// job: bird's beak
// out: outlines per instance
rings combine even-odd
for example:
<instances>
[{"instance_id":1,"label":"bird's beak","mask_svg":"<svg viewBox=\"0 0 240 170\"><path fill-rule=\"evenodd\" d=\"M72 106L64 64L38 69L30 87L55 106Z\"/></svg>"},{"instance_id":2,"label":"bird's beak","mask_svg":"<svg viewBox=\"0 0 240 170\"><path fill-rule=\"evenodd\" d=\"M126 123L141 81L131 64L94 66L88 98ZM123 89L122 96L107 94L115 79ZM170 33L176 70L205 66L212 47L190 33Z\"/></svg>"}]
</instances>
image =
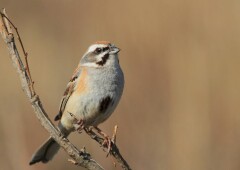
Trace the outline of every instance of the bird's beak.
<instances>
[{"instance_id":1,"label":"bird's beak","mask_svg":"<svg viewBox=\"0 0 240 170\"><path fill-rule=\"evenodd\" d=\"M121 50L119 48L115 47L111 47L111 50L109 54L116 54Z\"/></svg>"}]
</instances>

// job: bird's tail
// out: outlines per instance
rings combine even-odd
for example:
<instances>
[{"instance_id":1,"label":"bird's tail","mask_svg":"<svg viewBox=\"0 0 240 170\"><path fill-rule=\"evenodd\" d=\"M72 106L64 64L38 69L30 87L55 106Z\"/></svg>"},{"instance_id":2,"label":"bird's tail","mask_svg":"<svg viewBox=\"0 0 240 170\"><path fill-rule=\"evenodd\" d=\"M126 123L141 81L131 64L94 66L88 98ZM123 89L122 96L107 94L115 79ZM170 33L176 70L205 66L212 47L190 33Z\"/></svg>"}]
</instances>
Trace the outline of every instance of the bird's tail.
<instances>
[{"instance_id":1,"label":"bird's tail","mask_svg":"<svg viewBox=\"0 0 240 170\"><path fill-rule=\"evenodd\" d=\"M53 156L57 153L60 148L60 147L51 136L47 141L40 146L40 148L36 151L32 157L32 158L29 164L32 165L38 162L41 162L46 163L53 158Z\"/></svg>"},{"instance_id":2,"label":"bird's tail","mask_svg":"<svg viewBox=\"0 0 240 170\"><path fill-rule=\"evenodd\" d=\"M33 155L31 161L30 160L29 165L32 165L39 162L46 163L53 158L56 153L57 153L60 148L60 147L56 141L51 137L48 140L43 143ZM70 132L63 128L59 122L58 128L60 129L60 130L64 135L66 137L68 136Z\"/></svg>"}]
</instances>

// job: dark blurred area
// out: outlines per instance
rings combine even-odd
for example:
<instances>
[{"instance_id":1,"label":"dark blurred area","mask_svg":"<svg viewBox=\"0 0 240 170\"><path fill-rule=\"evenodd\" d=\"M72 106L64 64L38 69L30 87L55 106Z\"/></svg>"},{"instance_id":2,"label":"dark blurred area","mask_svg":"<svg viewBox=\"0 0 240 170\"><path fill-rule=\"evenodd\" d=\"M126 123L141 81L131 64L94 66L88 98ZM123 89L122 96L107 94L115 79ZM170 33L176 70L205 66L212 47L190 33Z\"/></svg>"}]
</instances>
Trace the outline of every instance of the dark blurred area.
<instances>
[{"instance_id":1,"label":"dark blurred area","mask_svg":"<svg viewBox=\"0 0 240 170\"><path fill-rule=\"evenodd\" d=\"M67 83L71 76L81 57L90 44L98 40L108 40L115 44L122 49L120 53L120 62L125 74L126 83L124 93L120 103L113 115L104 123L99 126L110 135L116 123L119 127L117 142L121 152L133 169L140 170L240 170L240 164L240 36L240 1L234 0L180 0L159 0L145 1L129 0L114 1L64 0L38 1L24 0L20 1L6 0L0 0L0 6L6 8L9 16L18 28L29 56L29 63L36 90L40 97L47 112L52 120L57 113L61 98ZM49 135L41 125L35 116L30 104L21 88L19 78L12 66L6 46L0 38L0 81L1 85L0 92L0 169L7 170L47 170L56 169L61 170L68 169L77 170L82 169L69 163L67 154L62 151L48 164L38 164L30 167L28 163L33 153ZM107 169L122 169L118 166L114 168L113 159L105 154L97 143L84 134L71 134L70 139L79 149L86 145L87 150Z\"/></svg>"}]
</instances>

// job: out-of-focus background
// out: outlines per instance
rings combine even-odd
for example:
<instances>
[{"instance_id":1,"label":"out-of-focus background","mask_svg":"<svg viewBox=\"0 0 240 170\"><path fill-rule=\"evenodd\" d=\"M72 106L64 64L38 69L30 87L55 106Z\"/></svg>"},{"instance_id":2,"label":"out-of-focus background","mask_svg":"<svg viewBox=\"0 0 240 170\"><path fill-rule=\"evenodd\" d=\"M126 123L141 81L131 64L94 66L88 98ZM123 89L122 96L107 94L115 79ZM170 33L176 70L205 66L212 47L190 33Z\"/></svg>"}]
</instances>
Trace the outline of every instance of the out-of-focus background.
<instances>
[{"instance_id":1,"label":"out-of-focus background","mask_svg":"<svg viewBox=\"0 0 240 170\"><path fill-rule=\"evenodd\" d=\"M122 153L133 169L140 170L236 170L240 170L240 23L240 1L234 0L154 0L150 1L128 0L114 1L64 0L38 1L24 0L20 1L6 0L0 0L0 7L6 7L9 16L19 29L26 49L29 54L29 62L36 89L50 118L54 118L58 111L59 103L68 81L83 54L90 44L98 40L109 40L122 49L120 53L120 62L125 74L126 83L123 96L117 109L110 119L100 126L106 133L111 134L115 123L119 126L117 143ZM0 84L0 170L40 170L65 169L78 170L82 168L69 164L68 157L62 150L49 164L28 165L31 155L49 135L42 127L34 114L30 104L21 89L19 78L12 66L5 43L0 38ZM114 168L112 158L108 158L97 143L84 134L72 134L69 139L79 148L86 146L87 150L107 169L121 169L120 167Z\"/></svg>"}]
</instances>

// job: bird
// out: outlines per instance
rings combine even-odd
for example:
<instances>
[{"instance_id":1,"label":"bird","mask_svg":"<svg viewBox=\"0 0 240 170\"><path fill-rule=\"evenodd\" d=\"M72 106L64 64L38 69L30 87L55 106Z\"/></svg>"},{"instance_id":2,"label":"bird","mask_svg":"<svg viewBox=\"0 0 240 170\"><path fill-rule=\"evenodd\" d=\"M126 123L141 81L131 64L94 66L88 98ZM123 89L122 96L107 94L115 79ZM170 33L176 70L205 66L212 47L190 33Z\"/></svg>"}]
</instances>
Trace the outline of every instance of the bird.
<instances>
[{"instance_id":1,"label":"bird","mask_svg":"<svg viewBox=\"0 0 240 170\"><path fill-rule=\"evenodd\" d=\"M123 92L124 86L124 75L119 63L118 52L119 54L120 49L108 41L97 41L90 46L82 57L69 82L61 100L58 114L57 115L54 120L58 121L58 129L60 130L64 137L66 137L72 132L76 131L76 118L78 121L78 129L93 127L98 128L98 125L104 122L113 113L119 102ZM60 147L52 137L49 137L39 148L33 155L29 164L32 165L39 162L46 163L50 161L58 151Z\"/></svg>"}]
</instances>

